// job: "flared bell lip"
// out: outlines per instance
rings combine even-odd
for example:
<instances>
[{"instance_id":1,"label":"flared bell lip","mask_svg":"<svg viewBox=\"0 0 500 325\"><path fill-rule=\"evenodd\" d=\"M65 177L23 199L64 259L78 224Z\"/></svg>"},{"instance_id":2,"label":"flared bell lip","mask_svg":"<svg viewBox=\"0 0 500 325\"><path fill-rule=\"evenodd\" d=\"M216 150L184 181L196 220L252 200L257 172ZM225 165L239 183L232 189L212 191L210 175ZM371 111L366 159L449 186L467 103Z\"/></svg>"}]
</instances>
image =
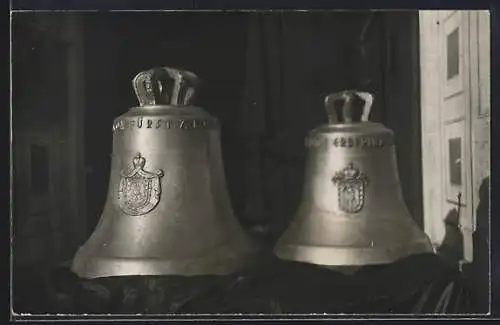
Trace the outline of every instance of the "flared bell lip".
<instances>
[{"instance_id":1,"label":"flared bell lip","mask_svg":"<svg viewBox=\"0 0 500 325\"><path fill-rule=\"evenodd\" d=\"M193 276L228 275L236 272L250 265L259 255L258 249L244 251L230 256L216 256L208 255L200 258L167 260L158 258L122 258L91 256L79 251L75 256L72 262L71 271L81 278L90 279L110 277L131 276Z\"/></svg>"},{"instance_id":2,"label":"flared bell lip","mask_svg":"<svg viewBox=\"0 0 500 325\"><path fill-rule=\"evenodd\" d=\"M327 266L358 266L384 264L388 264L412 255L427 253L435 253L434 247L426 235L424 238L408 243L404 243L387 247L352 247L318 246L305 245L283 244L278 243L274 248L273 252L279 259Z\"/></svg>"}]
</instances>

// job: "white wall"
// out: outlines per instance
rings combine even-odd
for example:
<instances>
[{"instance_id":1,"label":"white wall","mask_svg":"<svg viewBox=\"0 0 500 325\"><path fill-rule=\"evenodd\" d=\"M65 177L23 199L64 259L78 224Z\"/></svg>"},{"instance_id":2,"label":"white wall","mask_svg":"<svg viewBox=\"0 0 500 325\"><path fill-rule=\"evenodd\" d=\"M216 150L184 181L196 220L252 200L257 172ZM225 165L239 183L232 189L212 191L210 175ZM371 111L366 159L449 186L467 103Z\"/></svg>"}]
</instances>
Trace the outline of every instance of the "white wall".
<instances>
[{"instance_id":1,"label":"white wall","mask_svg":"<svg viewBox=\"0 0 500 325\"><path fill-rule=\"evenodd\" d=\"M488 11L419 11L420 33L422 138L424 214L424 226L433 243L438 247L444 239L445 231L443 220L449 211L458 207L456 196L458 192L462 193L460 212L460 224L464 240L464 259L472 262L472 234L476 228L475 219L475 212L477 205L477 193L482 179L490 174L490 142L489 121L490 99L489 16ZM450 181L448 140L459 136L462 140L461 169L462 185L453 185ZM457 28L459 32L458 57L459 73L452 78L448 76L447 71L450 48L448 35Z\"/></svg>"}]
</instances>

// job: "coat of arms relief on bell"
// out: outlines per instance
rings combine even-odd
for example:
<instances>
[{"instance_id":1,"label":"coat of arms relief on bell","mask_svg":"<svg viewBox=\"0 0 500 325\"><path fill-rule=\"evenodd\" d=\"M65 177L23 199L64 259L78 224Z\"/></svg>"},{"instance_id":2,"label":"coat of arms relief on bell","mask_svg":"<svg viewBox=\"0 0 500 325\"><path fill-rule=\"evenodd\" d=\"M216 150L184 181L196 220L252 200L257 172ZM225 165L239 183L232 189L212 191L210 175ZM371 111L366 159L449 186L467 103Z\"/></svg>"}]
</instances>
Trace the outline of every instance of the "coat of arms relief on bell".
<instances>
[{"instance_id":1,"label":"coat of arms relief on bell","mask_svg":"<svg viewBox=\"0 0 500 325\"><path fill-rule=\"evenodd\" d=\"M144 169L147 160L138 152L132 161L133 165L132 169L125 169L120 172L120 181L117 196L118 204L121 210L125 213L132 216L137 216L145 214L153 210L159 202L161 197L161 179L164 174L162 170L158 170L148 171Z\"/></svg>"},{"instance_id":2,"label":"coat of arms relief on bell","mask_svg":"<svg viewBox=\"0 0 500 325\"><path fill-rule=\"evenodd\" d=\"M356 213L362 210L364 206L365 200L366 187L368 184L368 177L351 163L346 168L336 173L334 177L332 177L332 181L337 187L338 201L339 209L347 213Z\"/></svg>"}]
</instances>

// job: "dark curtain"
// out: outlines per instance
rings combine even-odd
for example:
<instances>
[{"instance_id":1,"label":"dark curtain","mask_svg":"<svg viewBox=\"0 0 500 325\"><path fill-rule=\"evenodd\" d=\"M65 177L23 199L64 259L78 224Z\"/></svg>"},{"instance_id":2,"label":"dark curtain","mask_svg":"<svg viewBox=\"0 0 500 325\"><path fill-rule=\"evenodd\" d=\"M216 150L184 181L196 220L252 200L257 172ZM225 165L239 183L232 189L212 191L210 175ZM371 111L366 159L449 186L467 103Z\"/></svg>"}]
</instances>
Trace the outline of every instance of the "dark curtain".
<instances>
[{"instance_id":1,"label":"dark curtain","mask_svg":"<svg viewBox=\"0 0 500 325\"><path fill-rule=\"evenodd\" d=\"M244 215L243 219L251 225L257 234L265 235L270 229L274 229L273 224L280 221L272 216L279 217L283 215L284 206L279 204L286 200L286 181L293 181L295 174L289 170L293 167L293 156L287 157L292 159L285 159L286 153L283 146L288 137L284 128L284 75L284 22L283 15L255 13L249 15L246 53L245 86L242 107L240 114L241 129L245 139L245 154L247 158L244 165L245 171Z\"/></svg>"},{"instance_id":2,"label":"dark curtain","mask_svg":"<svg viewBox=\"0 0 500 325\"><path fill-rule=\"evenodd\" d=\"M264 235L271 243L279 236L292 218L300 200L304 175L305 154L304 139L309 131L327 121L323 101L326 94L351 88L373 92L377 98L371 117L375 120L381 120L383 115L383 76L380 62L383 57L382 26L383 16L372 12L253 12L249 16L247 41L245 91L240 116L240 124L245 138L244 142L246 159L245 165L245 203L243 220L251 225L256 233Z\"/></svg>"}]
</instances>

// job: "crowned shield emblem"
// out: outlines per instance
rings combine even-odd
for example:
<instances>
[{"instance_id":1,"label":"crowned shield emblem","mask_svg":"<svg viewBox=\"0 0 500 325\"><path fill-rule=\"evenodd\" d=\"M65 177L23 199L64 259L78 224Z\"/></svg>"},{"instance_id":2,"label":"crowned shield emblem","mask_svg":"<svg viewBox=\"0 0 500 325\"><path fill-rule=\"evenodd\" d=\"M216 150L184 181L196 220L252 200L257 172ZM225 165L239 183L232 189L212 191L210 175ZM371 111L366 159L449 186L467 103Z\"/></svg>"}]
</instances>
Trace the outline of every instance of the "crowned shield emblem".
<instances>
[{"instance_id":1,"label":"crowned shield emblem","mask_svg":"<svg viewBox=\"0 0 500 325\"><path fill-rule=\"evenodd\" d=\"M368 179L366 175L353 166L352 162L344 169L336 173L332 180L335 185L336 183L338 194L338 203L340 210L341 210L347 213L356 213L362 210L365 202L365 189L368 183Z\"/></svg>"},{"instance_id":2,"label":"crowned shield emblem","mask_svg":"<svg viewBox=\"0 0 500 325\"><path fill-rule=\"evenodd\" d=\"M143 170L147 160L138 153L132 160L133 168L129 170L125 170L120 173L121 178L120 181L118 193L118 202L121 210L128 215L137 216L145 214L151 211L156 207L160 200L161 194L161 185L160 180L164 173L160 170L152 171Z\"/></svg>"}]
</instances>

